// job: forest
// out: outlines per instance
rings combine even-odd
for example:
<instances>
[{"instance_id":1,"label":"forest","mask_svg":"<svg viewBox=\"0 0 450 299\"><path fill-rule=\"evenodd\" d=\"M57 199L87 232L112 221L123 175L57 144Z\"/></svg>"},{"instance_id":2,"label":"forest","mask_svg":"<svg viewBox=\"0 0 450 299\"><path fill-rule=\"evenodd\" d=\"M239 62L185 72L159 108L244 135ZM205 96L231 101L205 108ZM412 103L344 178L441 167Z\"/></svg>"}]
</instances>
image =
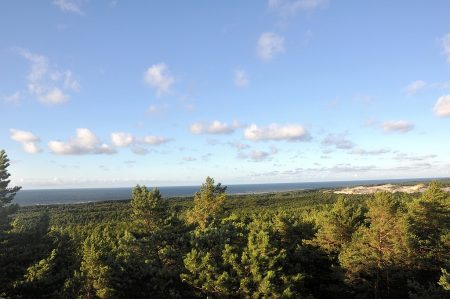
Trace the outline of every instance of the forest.
<instances>
[{"instance_id":1,"label":"forest","mask_svg":"<svg viewBox=\"0 0 450 299\"><path fill-rule=\"evenodd\" d=\"M450 194L442 191L440 182L430 182L425 193L379 193L367 195L340 195L322 190L313 190L241 195L227 195L226 187L208 177L198 192L191 197L179 198L163 198L157 188L149 190L146 186L134 186L129 201L116 201L80 204L21 207L14 204L14 195L21 188L9 186L8 157L1 151L0 156L0 297L11 298L450 298Z\"/></svg>"}]
</instances>

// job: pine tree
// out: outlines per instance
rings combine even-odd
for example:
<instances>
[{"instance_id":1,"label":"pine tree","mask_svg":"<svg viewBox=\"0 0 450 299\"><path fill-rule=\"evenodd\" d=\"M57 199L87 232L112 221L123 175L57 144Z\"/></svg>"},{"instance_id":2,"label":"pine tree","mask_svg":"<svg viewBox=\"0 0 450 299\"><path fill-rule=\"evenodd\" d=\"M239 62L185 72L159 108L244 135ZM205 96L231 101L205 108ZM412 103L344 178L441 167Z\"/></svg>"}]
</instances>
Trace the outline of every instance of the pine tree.
<instances>
[{"instance_id":1,"label":"pine tree","mask_svg":"<svg viewBox=\"0 0 450 299\"><path fill-rule=\"evenodd\" d=\"M368 211L366 215L369 226L361 226L354 234L351 242L348 246L344 247L339 257L341 264L346 270L349 281L357 288L366 293L368 297L370 293L375 298L394 298L397 296L405 296L405 290L393 287L395 280L400 279L393 276L401 274L397 269L400 269L407 263L410 252L407 243L407 238L408 234L406 222L402 216L398 203L390 193L383 192L375 194L375 198L368 202ZM405 286L405 280L400 284ZM392 292L397 292L396 296Z\"/></svg>"},{"instance_id":2,"label":"pine tree","mask_svg":"<svg viewBox=\"0 0 450 299\"><path fill-rule=\"evenodd\" d=\"M155 188L151 191L148 190L146 186L140 186L138 185L132 189L132 198L131 202L132 210L132 218L139 232L145 231L145 233L151 233L162 228L163 225L168 216L168 210L169 208L166 200L162 199L159 189Z\"/></svg>"},{"instance_id":3,"label":"pine tree","mask_svg":"<svg viewBox=\"0 0 450 299\"><path fill-rule=\"evenodd\" d=\"M214 180L208 176L205 183L201 187L200 192L197 192L194 197L194 207L187 213L186 218L188 223L193 224L197 224L202 230L209 224L214 221L217 216L220 216L223 211L223 205L226 199L226 187L221 186L221 182L214 186Z\"/></svg>"},{"instance_id":4,"label":"pine tree","mask_svg":"<svg viewBox=\"0 0 450 299\"><path fill-rule=\"evenodd\" d=\"M13 200L15 195L21 188L17 186L13 187L8 187L10 182L9 178L10 174L7 169L10 165L10 161L4 150L1 150L0 153L0 208L8 204Z\"/></svg>"}]
</instances>

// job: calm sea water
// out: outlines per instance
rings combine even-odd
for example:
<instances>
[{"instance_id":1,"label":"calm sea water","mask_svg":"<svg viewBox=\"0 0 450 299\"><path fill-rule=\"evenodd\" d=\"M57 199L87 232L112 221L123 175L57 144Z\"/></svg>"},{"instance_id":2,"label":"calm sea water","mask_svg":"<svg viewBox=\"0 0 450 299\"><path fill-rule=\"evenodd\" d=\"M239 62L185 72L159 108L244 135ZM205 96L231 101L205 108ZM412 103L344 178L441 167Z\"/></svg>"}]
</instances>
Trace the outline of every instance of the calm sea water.
<instances>
[{"instance_id":1,"label":"calm sea water","mask_svg":"<svg viewBox=\"0 0 450 299\"><path fill-rule=\"evenodd\" d=\"M92 202L111 200L126 200L131 198L131 188L83 188L81 189L53 189L23 190L19 191L16 196L14 202L22 206L58 204L66 204ZM300 183L255 184L229 185L227 191L230 194L244 194L268 192L315 189L344 187L359 185L366 185L390 183L400 183L422 181L428 181L431 179L400 179L396 180L375 180L353 181L312 182ZM174 186L170 187L158 187L164 197L191 196L199 190L199 186Z\"/></svg>"}]
</instances>

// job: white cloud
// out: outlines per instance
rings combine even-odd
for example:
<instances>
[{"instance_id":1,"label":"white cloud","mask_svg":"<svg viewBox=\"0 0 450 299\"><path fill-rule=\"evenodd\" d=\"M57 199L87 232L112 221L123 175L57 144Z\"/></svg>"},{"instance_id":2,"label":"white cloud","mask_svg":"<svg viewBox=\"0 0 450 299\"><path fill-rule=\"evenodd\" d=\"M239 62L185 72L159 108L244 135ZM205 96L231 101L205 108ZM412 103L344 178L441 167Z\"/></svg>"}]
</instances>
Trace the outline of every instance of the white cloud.
<instances>
[{"instance_id":1,"label":"white cloud","mask_svg":"<svg viewBox=\"0 0 450 299\"><path fill-rule=\"evenodd\" d=\"M387 121L382 124L383 130L386 132L396 132L405 133L410 131L414 128L414 124L413 124L410 122L404 120L400 120L398 121Z\"/></svg>"},{"instance_id":2,"label":"white cloud","mask_svg":"<svg viewBox=\"0 0 450 299\"><path fill-rule=\"evenodd\" d=\"M252 124L244 130L244 137L249 140L254 141L276 140L299 141L304 141L310 139L310 135L304 127L300 125L291 124L283 126L276 124L272 124L265 128L259 127L255 124Z\"/></svg>"},{"instance_id":3,"label":"white cloud","mask_svg":"<svg viewBox=\"0 0 450 299\"><path fill-rule=\"evenodd\" d=\"M235 121L231 124L221 122L217 120L214 121L210 123L207 123L197 122L190 125L189 130L194 134L230 134L234 132L237 128L241 127L240 123L236 121Z\"/></svg>"},{"instance_id":4,"label":"white cloud","mask_svg":"<svg viewBox=\"0 0 450 299\"><path fill-rule=\"evenodd\" d=\"M36 143L40 141L39 137L38 137L31 132L20 130L14 129L10 129L10 134L11 139L12 139L20 143L21 143L23 150L28 153L35 154L41 152L40 148L38 147Z\"/></svg>"},{"instance_id":5,"label":"white cloud","mask_svg":"<svg viewBox=\"0 0 450 299\"><path fill-rule=\"evenodd\" d=\"M68 12L76 13L80 15L84 15L83 11L81 10L80 6L76 1L70 0L54 0L53 3L54 5L58 7L61 11Z\"/></svg>"},{"instance_id":6,"label":"white cloud","mask_svg":"<svg viewBox=\"0 0 450 299\"><path fill-rule=\"evenodd\" d=\"M333 146L337 149L350 149L354 147L354 143L346 138L344 134L337 134L339 135L333 134L328 134L322 141L322 145L327 146Z\"/></svg>"},{"instance_id":7,"label":"white cloud","mask_svg":"<svg viewBox=\"0 0 450 299\"><path fill-rule=\"evenodd\" d=\"M49 91L45 94L39 95L39 100L43 103L53 105L55 105L63 103L67 101L69 97L65 94L58 88L53 88L53 89Z\"/></svg>"},{"instance_id":8,"label":"white cloud","mask_svg":"<svg viewBox=\"0 0 450 299\"><path fill-rule=\"evenodd\" d=\"M134 141L134 137L130 134L121 132L114 132L112 133L111 134L111 141L114 146L119 147L125 147L130 145Z\"/></svg>"},{"instance_id":9,"label":"white cloud","mask_svg":"<svg viewBox=\"0 0 450 299\"><path fill-rule=\"evenodd\" d=\"M22 98L21 92L19 91L16 92L10 95L3 97L3 100L7 103L15 104L19 104Z\"/></svg>"},{"instance_id":10,"label":"white cloud","mask_svg":"<svg viewBox=\"0 0 450 299\"><path fill-rule=\"evenodd\" d=\"M299 12L306 11L312 11L316 9L325 7L328 3L328 0L268 0L269 9L278 13L283 16L290 16L294 15Z\"/></svg>"},{"instance_id":11,"label":"white cloud","mask_svg":"<svg viewBox=\"0 0 450 299\"><path fill-rule=\"evenodd\" d=\"M425 81L421 80L417 80L410 83L410 84L406 86L404 90L408 95L412 95L422 90L427 87L427 83Z\"/></svg>"},{"instance_id":12,"label":"white cloud","mask_svg":"<svg viewBox=\"0 0 450 299\"><path fill-rule=\"evenodd\" d=\"M20 55L30 62L31 68L27 76L28 92L35 97L41 102L49 105L61 104L68 101L70 95L66 92L79 92L81 88L80 84L74 77L71 71L69 70L62 71L58 69L50 69L48 59L44 56L32 53L25 49L17 49Z\"/></svg>"},{"instance_id":13,"label":"white cloud","mask_svg":"<svg viewBox=\"0 0 450 299\"><path fill-rule=\"evenodd\" d=\"M243 69L238 69L236 70L235 71L234 78L234 82L237 87L247 87L249 83L249 81L248 77L246 73Z\"/></svg>"},{"instance_id":14,"label":"white cloud","mask_svg":"<svg viewBox=\"0 0 450 299\"><path fill-rule=\"evenodd\" d=\"M281 36L272 32L266 32L261 34L258 40L257 45L257 53L260 58L265 61L269 61L273 59L277 54L285 53L284 41L284 37Z\"/></svg>"},{"instance_id":15,"label":"white cloud","mask_svg":"<svg viewBox=\"0 0 450 299\"><path fill-rule=\"evenodd\" d=\"M150 136L146 136L139 140L143 143L149 145L160 145L168 142L172 140L171 139L163 137L148 135Z\"/></svg>"},{"instance_id":16,"label":"white cloud","mask_svg":"<svg viewBox=\"0 0 450 299\"><path fill-rule=\"evenodd\" d=\"M204 129L204 125L202 123L198 122L191 124L189 128L190 132L194 134L199 134L203 133Z\"/></svg>"},{"instance_id":17,"label":"white cloud","mask_svg":"<svg viewBox=\"0 0 450 299\"><path fill-rule=\"evenodd\" d=\"M148 68L144 75L144 82L152 87L156 89L157 97L170 92L171 87L175 81L175 79L169 72L167 65L164 63L158 63Z\"/></svg>"},{"instance_id":18,"label":"white cloud","mask_svg":"<svg viewBox=\"0 0 450 299\"><path fill-rule=\"evenodd\" d=\"M446 34L441 40L442 48L443 48L443 52L447 59L447 62L450 63L450 34Z\"/></svg>"},{"instance_id":19,"label":"white cloud","mask_svg":"<svg viewBox=\"0 0 450 299\"><path fill-rule=\"evenodd\" d=\"M437 116L440 117L450 117L450 95L445 95L447 96L442 96L439 98L438 99L434 107L434 111Z\"/></svg>"},{"instance_id":20,"label":"white cloud","mask_svg":"<svg viewBox=\"0 0 450 299\"><path fill-rule=\"evenodd\" d=\"M112 148L106 144L102 143L98 138L93 132L86 128L77 128L76 131L76 136L72 138L67 142L57 141L49 141L48 146L53 153L59 155L74 155L97 154L114 154L116 151Z\"/></svg>"}]
</instances>

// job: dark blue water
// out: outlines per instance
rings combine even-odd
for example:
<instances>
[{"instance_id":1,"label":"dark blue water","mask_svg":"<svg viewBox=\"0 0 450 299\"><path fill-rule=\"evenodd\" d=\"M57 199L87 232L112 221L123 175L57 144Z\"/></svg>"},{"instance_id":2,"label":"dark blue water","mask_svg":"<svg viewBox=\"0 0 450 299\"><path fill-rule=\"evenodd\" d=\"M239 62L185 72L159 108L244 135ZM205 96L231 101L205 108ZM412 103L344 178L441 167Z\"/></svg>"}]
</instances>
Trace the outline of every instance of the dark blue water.
<instances>
[{"instance_id":1,"label":"dark blue water","mask_svg":"<svg viewBox=\"0 0 450 299\"><path fill-rule=\"evenodd\" d=\"M111 200L123 200L130 199L131 195L131 188L84 188L80 189L53 189L23 190L19 191L13 202L23 206L57 204L64 204L92 202ZM243 194L269 192L329 188L348 187L348 186L380 184L391 183L401 183L423 181L428 181L431 179L393 179L389 180L375 180L353 181L312 182L298 183L257 184L228 185L227 193L232 194ZM164 197L191 196L199 190L200 186L172 186L170 187L160 187L159 189Z\"/></svg>"}]
</instances>

